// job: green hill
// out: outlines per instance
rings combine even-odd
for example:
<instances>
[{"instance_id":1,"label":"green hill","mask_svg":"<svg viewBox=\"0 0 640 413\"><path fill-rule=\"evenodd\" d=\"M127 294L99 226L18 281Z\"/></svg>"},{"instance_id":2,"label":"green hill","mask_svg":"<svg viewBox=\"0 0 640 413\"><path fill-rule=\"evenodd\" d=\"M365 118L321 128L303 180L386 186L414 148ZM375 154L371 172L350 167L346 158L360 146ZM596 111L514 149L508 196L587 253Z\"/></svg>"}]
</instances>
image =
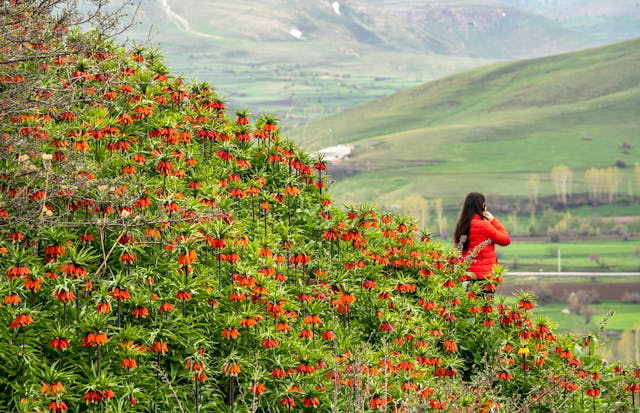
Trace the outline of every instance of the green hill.
<instances>
[{"instance_id":1,"label":"green hill","mask_svg":"<svg viewBox=\"0 0 640 413\"><path fill-rule=\"evenodd\" d=\"M586 168L611 166L615 163L631 166L639 160L640 92L640 38L613 45L543 58L493 65L443 78L313 123L306 128L293 131L292 135L311 149L342 143L354 144L352 156L334 167L334 174L338 179L333 191L343 200L390 202L415 194L428 197L444 197L446 201L459 201L468 190L480 190L488 193L519 197L527 195L527 182L531 174L540 174L542 196L555 193L549 178L550 167L566 163L574 172L573 192L585 192L583 173ZM619 192L638 191L631 168L622 168Z\"/></svg>"}]
</instances>

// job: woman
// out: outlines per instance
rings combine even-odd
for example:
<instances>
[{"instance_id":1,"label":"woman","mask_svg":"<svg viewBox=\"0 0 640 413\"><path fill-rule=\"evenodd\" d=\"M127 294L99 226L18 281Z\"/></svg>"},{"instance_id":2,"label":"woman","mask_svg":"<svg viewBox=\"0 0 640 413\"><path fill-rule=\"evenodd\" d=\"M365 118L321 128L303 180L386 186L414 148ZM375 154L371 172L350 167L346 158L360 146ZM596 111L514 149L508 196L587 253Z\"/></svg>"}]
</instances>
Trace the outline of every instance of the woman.
<instances>
[{"instance_id":1,"label":"woman","mask_svg":"<svg viewBox=\"0 0 640 413\"><path fill-rule=\"evenodd\" d=\"M478 253L474 261L470 263L469 271L473 273L477 279L481 279L492 272L493 266L498 263L495 251L495 244L505 246L510 245L510 237L508 233L498 220L487 210L484 195L476 192L472 192L467 196L455 230L454 241L457 246L462 242L463 248L462 247L463 256L465 256L477 246L490 239L490 244L484 246Z\"/></svg>"}]
</instances>

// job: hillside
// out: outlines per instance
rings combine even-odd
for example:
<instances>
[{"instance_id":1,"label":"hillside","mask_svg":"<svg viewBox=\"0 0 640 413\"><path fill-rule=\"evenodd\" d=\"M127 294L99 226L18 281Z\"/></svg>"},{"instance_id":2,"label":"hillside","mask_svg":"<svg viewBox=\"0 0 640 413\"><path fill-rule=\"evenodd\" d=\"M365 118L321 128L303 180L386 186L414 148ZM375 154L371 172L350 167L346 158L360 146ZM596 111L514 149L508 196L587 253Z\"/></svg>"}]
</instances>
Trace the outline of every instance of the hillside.
<instances>
[{"instance_id":1,"label":"hillside","mask_svg":"<svg viewBox=\"0 0 640 413\"><path fill-rule=\"evenodd\" d=\"M177 73L184 74L219 85L221 93L233 97L234 105L248 105L253 110L274 112L291 126L362 104L423 82L494 61L534 57L569 51L640 35L640 9L633 4L624 4L612 15L597 10L590 27L581 27L555 7L533 8L492 0L476 1L445 0L434 2L380 0L374 1L354 0L333 2L324 0L297 1L287 0L242 1L164 0L145 0L139 17L140 25L126 35L137 41L146 41L151 34L151 44L159 46L166 53L168 65ZM586 0L579 0L568 7L589 13L597 7Z\"/></svg>"},{"instance_id":2,"label":"hillside","mask_svg":"<svg viewBox=\"0 0 640 413\"><path fill-rule=\"evenodd\" d=\"M0 410L14 412L243 412L340 412L421 411L584 412L585 400L596 412L629 411L639 388L640 369L603 361L598 355L598 333L581 336L560 335L547 320L536 316L534 298L525 292L509 300L493 296L505 270L499 267L479 278L467 272L469 262L450 246L436 244L408 218L362 206L346 211L336 207L326 189L325 165L284 137L278 124L271 116L247 117L247 112L231 113L210 85L183 80L169 73L157 51L115 48L95 35L68 30L55 15L59 4L37 9L34 2L5 3L0 23L47 46L27 48L21 38L3 35L0 83L0 289Z\"/></svg>"},{"instance_id":3,"label":"hillside","mask_svg":"<svg viewBox=\"0 0 640 413\"><path fill-rule=\"evenodd\" d=\"M401 199L412 194L433 197L441 196L451 202L458 202L470 189L506 196L527 197L527 177L537 173L542 177L541 195L552 195L554 190L548 178L551 166L565 164L574 169L574 192L585 192L583 173L586 168L611 166L617 161L632 167L640 154L637 113L640 108L640 73L636 69L640 63L640 38L604 47L543 58L493 65L443 78L316 122L291 134L311 149L342 143L355 144L351 158L335 168L338 183L334 188L340 199L364 201ZM620 190L626 192L628 187L637 192L631 168L623 168Z\"/></svg>"}]
</instances>

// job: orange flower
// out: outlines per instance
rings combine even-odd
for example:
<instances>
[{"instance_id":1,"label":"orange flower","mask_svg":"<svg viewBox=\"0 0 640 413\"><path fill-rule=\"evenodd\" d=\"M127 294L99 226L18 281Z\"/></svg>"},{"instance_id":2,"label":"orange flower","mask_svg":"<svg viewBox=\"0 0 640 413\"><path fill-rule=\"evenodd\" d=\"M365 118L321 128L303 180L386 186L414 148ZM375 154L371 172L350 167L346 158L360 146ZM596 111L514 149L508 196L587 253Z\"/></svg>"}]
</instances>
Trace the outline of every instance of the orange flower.
<instances>
[{"instance_id":1,"label":"orange flower","mask_svg":"<svg viewBox=\"0 0 640 413\"><path fill-rule=\"evenodd\" d=\"M245 318L240 321L240 326L245 328L249 328L254 327L257 323L256 319L252 318Z\"/></svg>"},{"instance_id":2,"label":"orange flower","mask_svg":"<svg viewBox=\"0 0 640 413\"><path fill-rule=\"evenodd\" d=\"M110 295L119 301L125 301L130 299L131 297L130 293L127 290L116 287L110 293Z\"/></svg>"},{"instance_id":3,"label":"orange flower","mask_svg":"<svg viewBox=\"0 0 640 413\"><path fill-rule=\"evenodd\" d=\"M149 316L149 312L147 308L143 306L136 306L132 311L133 316L141 318L145 318Z\"/></svg>"},{"instance_id":4,"label":"orange flower","mask_svg":"<svg viewBox=\"0 0 640 413\"><path fill-rule=\"evenodd\" d=\"M6 296L5 295L4 303L7 305L19 305L21 302L22 301L18 294L13 293Z\"/></svg>"},{"instance_id":5,"label":"orange flower","mask_svg":"<svg viewBox=\"0 0 640 413\"><path fill-rule=\"evenodd\" d=\"M261 346L264 348L274 348L278 347L278 342L276 339L266 338L264 339L263 340Z\"/></svg>"},{"instance_id":6,"label":"orange flower","mask_svg":"<svg viewBox=\"0 0 640 413\"><path fill-rule=\"evenodd\" d=\"M233 377L237 377L240 372L240 367L237 363L234 362L223 365L222 371L228 376Z\"/></svg>"},{"instance_id":7,"label":"orange flower","mask_svg":"<svg viewBox=\"0 0 640 413\"><path fill-rule=\"evenodd\" d=\"M299 334L299 338L310 339L314 338L313 337L313 332L310 330L306 329L302 329Z\"/></svg>"},{"instance_id":8,"label":"orange flower","mask_svg":"<svg viewBox=\"0 0 640 413\"><path fill-rule=\"evenodd\" d=\"M290 326L285 322L281 322L283 323L276 323L276 325L275 327L277 331L283 332L285 333L289 331L290 330Z\"/></svg>"},{"instance_id":9,"label":"orange flower","mask_svg":"<svg viewBox=\"0 0 640 413\"><path fill-rule=\"evenodd\" d=\"M267 389L264 385L260 383L257 383L250 387L250 389L251 393L256 395L258 396L266 392L268 390Z\"/></svg>"},{"instance_id":10,"label":"orange flower","mask_svg":"<svg viewBox=\"0 0 640 413\"><path fill-rule=\"evenodd\" d=\"M129 369L135 369L137 366L136 360L128 358L124 358L121 363L121 367L123 367Z\"/></svg>"},{"instance_id":11,"label":"orange flower","mask_svg":"<svg viewBox=\"0 0 640 413\"><path fill-rule=\"evenodd\" d=\"M322 339L328 341L334 340L336 338L335 334L331 331L326 331L322 333Z\"/></svg>"},{"instance_id":12,"label":"orange flower","mask_svg":"<svg viewBox=\"0 0 640 413\"><path fill-rule=\"evenodd\" d=\"M289 408L290 409L293 407L295 407L295 401L293 398L289 397L285 397L281 399L281 404L285 407Z\"/></svg>"},{"instance_id":13,"label":"orange flower","mask_svg":"<svg viewBox=\"0 0 640 413\"><path fill-rule=\"evenodd\" d=\"M31 273L30 269L28 267L24 266L15 266L8 269L7 274L8 279L12 280L15 279L25 276Z\"/></svg>"},{"instance_id":14,"label":"orange flower","mask_svg":"<svg viewBox=\"0 0 640 413\"><path fill-rule=\"evenodd\" d=\"M197 260L197 255L195 250L190 250L185 254L181 254L178 259L178 264L181 265L189 265L195 263Z\"/></svg>"},{"instance_id":15,"label":"orange flower","mask_svg":"<svg viewBox=\"0 0 640 413\"><path fill-rule=\"evenodd\" d=\"M96 312L99 313L108 314L111 312L111 308L109 303L104 301L100 301L97 305L96 308Z\"/></svg>"},{"instance_id":16,"label":"orange flower","mask_svg":"<svg viewBox=\"0 0 640 413\"><path fill-rule=\"evenodd\" d=\"M63 401L52 401L49 406L49 410L52 412L56 413L61 412L65 412L68 408L67 404Z\"/></svg>"},{"instance_id":17,"label":"orange flower","mask_svg":"<svg viewBox=\"0 0 640 413\"><path fill-rule=\"evenodd\" d=\"M224 328L222 333L222 337L227 339L232 340L236 339L240 334L238 330L236 328L230 329L228 328Z\"/></svg>"},{"instance_id":18,"label":"orange flower","mask_svg":"<svg viewBox=\"0 0 640 413\"><path fill-rule=\"evenodd\" d=\"M234 292L230 295L229 300L229 301L234 302L241 302L246 300L246 297L244 293L240 292Z\"/></svg>"},{"instance_id":19,"label":"orange flower","mask_svg":"<svg viewBox=\"0 0 640 413\"><path fill-rule=\"evenodd\" d=\"M299 194L300 192L300 190L297 186L289 185L285 187L284 191L283 191L285 195L295 196Z\"/></svg>"},{"instance_id":20,"label":"orange flower","mask_svg":"<svg viewBox=\"0 0 640 413\"><path fill-rule=\"evenodd\" d=\"M137 261L137 255L133 252L131 253L125 252L120 256L119 260L124 263L127 264L131 264Z\"/></svg>"},{"instance_id":21,"label":"orange flower","mask_svg":"<svg viewBox=\"0 0 640 413\"><path fill-rule=\"evenodd\" d=\"M95 404L99 403L102 399L102 394L96 391L91 390L86 392L82 399L85 403L90 404Z\"/></svg>"},{"instance_id":22,"label":"orange flower","mask_svg":"<svg viewBox=\"0 0 640 413\"><path fill-rule=\"evenodd\" d=\"M320 405L320 402L318 398L316 397L307 397L303 398L303 404L308 407L312 407L314 408Z\"/></svg>"},{"instance_id":23,"label":"orange flower","mask_svg":"<svg viewBox=\"0 0 640 413\"><path fill-rule=\"evenodd\" d=\"M168 346L166 342L162 341L156 341L149 347L149 351L156 353L166 354L168 351Z\"/></svg>"},{"instance_id":24,"label":"orange flower","mask_svg":"<svg viewBox=\"0 0 640 413\"><path fill-rule=\"evenodd\" d=\"M107 343L108 339L105 333L90 333L85 337L83 338L82 343L82 347L92 347L101 346Z\"/></svg>"},{"instance_id":25,"label":"orange flower","mask_svg":"<svg viewBox=\"0 0 640 413\"><path fill-rule=\"evenodd\" d=\"M586 393L587 396L595 398L600 396L600 390L596 388L591 388L587 390Z\"/></svg>"},{"instance_id":26,"label":"orange flower","mask_svg":"<svg viewBox=\"0 0 640 413\"><path fill-rule=\"evenodd\" d=\"M273 369L270 375L273 378L277 379L286 377L286 373L283 369L279 368Z\"/></svg>"},{"instance_id":27,"label":"orange flower","mask_svg":"<svg viewBox=\"0 0 640 413\"><path fill-rule=\"evenodd\" d=\"M173 311L174 309L173 305L171 303L164 301L166 302L163 302L159 309L159 312L162 313L167 313Z\"/></svg>"},{"instance_id":28,"label":"orange flower","mask_svg":"<svg viewBox=\"0 0 640 413\"><path fill-rule=\"evenodd\" d=\"M64 387L60 381L57 382L53 384L44 384L40 390L41 394L43 394L47 393L51 395L54 395L59 392L64 392L65 388Z\"/></svg>"},{"instance_id":29,"label":"orange flower","mask_svg":"<svg viewBox=\"0 0 640 413\"><path fill-rule=\"evenodd\" d=\"M69 346L69 341L65 338L53 338L50 342L50 346L55 349L60 350L66 350Z\"/></svg>"},{"instance_id":30,"label":"orange flower","mask_svg":"<svg viewBox=\"0 0 640 413\"><path fill-rule=\"evenodd\" d=\"M191 294L189 291L178 291L176 297L178 300L185 301L185 302L190 300L192 299L192 295Z\"/></svg>"},{"instance_id":31,"label":"orange flower","mask_svg":"<svg viewBox=\"0 0 640 413\"><path fill-rule=\"evenodd\" d=\"M379 330L384 331L393 331L394 327L393 326L390 322L384 322L379 325Z\"/></svg>"},{"instance_id":32,"label":"orange flower","mask_svg":"<svg viewBox=\"0 0 640 413\"><path fill-rule=\"evenodd\" d=\"M14 330L20 328L21 326L25 326L33 324L33 320L30 314L18 314L14 320L12 320L9 327Z\"/></svg>"},{"instance_id":33,"label":"orange flower","mask_svg":"<svg viewBox=\"0 0 640 413\"><path fill-rule=\"evenodd\" d=\"M318 325L322 323L322 321L318 315L309 315L305 317L304 322L304 323L309 324L314 326Z\"/></svg>"},{"instance_id":34,"label":"orange flower","mask_svg":"<svg viewBox=\"0 0 640 413\"><path fill-rule=\"evenodd\" d=\"M161 160L158 164L157 168L156 168L159 173L164 176L170 175L172 170L173 170L173 164L169 161L165 160Z\"/></svg>"},{"instance_id":35,"label":"orange flower","mask_svg":"<svg viewBox=\"0 0 640 413\"><path fill-rule=\"evenodd\" d=\"M24 279L24 284L25 288L34 292L40 291L41 289L40 283L43 281L43 278L31 278L30 276L26 276Z\"/></svg>"},{"instance_id":36,"label":"orange flower","mask_svg":"<svg viewBox=\"0 0 640 413\"><path fill-rule=\"evenodd\" d=\"M455 341L447 340L444 341L445 351L450 353L452 352L456 352L457 350L457 345Z\"/></svg>"}]
</instances>

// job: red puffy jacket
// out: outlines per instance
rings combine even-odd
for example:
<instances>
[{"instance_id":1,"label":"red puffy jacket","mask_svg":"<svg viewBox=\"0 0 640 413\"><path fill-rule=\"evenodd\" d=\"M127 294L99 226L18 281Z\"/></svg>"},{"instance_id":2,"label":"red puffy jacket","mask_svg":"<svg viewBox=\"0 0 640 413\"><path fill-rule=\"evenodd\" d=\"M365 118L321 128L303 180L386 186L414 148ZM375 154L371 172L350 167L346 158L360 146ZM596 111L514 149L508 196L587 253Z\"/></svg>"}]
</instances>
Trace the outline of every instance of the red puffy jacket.
<instances>
[{"instance_id":1,"label":"red puffy jacket","mask_svg":"<svg viewBox=\"0 0 640 413\"><path fill-rule=\"evenodd\" d=\"M479 252L474 261L470 264L469 271L476 275L476 278L481 279L492 271L493 266L498 263L495 251L495 244L506 246L510 244L510 237L508 233L496 217L490 222L477 214L475 214L470 224L468 249L464 250L462 255L466 255L485 240L490 239L491 243L483 247Z\"/></svg>"}]
</instances>

